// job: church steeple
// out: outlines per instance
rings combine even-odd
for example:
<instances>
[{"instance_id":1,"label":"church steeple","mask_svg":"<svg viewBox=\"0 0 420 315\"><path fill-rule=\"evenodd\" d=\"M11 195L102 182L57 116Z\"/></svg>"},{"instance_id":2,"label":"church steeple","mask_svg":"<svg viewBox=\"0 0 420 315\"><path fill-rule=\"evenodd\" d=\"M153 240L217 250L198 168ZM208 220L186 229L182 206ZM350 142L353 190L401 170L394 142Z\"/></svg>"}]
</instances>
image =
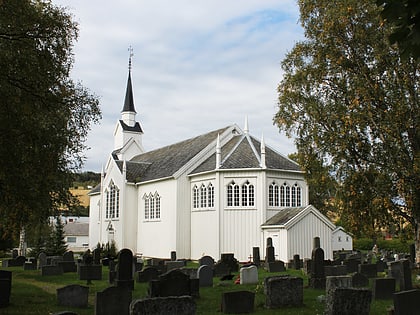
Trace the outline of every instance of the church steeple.
<instances>
[{"instance_id":1,"label":"church steeple","mask_svg":"<svg viewBox=\"0 0 420 315\"><path fill-rule=\"evenodd\" d=\"M127 83L126 92L123 109L122 110L122 118L123 122L129 126L134 126L135 122L136 110L135 110L133 93L131 77L132 61L133 54L133 50L130 46L129 51L130 52L129 59L129 70Z\"/></svg>"}]
</instances>

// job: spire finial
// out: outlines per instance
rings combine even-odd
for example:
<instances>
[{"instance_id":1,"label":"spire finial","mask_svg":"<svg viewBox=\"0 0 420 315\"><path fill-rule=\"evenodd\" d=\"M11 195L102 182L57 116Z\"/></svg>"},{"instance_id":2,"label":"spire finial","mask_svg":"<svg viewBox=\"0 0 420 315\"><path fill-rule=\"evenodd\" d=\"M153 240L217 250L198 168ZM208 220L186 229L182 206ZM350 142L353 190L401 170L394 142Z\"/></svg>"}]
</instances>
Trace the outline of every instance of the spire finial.
<instances>
[{"instance_id":1,"label":"spire finial","mask_svg":"<svg viewBox=\"0 0 420 315\"><path fill-rule=\"evenodd\" d=\"M245 134L248 134L249 132L248 120L248 116L246 115L245 119L245 123L244 130Z\"/></svg>"},{"instance_id":2,"label":"spire finial","mask_svg":"<svg viewBox=\"0 0 420 315\"><path fill-rule=\"evenodd\" d=\"M130 45L128 49L129 53L129 63L128 68L130 72L132 68L132 58L134 55L132 46Z\"/></svg>"}]
</instances>

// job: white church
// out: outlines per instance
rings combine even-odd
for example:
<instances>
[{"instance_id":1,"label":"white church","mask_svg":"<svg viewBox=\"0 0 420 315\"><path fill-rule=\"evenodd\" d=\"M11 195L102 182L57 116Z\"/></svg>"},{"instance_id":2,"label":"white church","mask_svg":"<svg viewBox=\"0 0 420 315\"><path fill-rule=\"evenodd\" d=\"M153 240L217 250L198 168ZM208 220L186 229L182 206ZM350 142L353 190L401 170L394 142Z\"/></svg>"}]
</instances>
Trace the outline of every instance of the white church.
<instances>
[{"instance_id":1,"label":"white church","mask_svg":"<svg viewBox=\"0 0 420 315\"><path fill-rule=\"evenodd\" d=\"M320 237L326 259L332 258L331 236L335 226L315 208L308 204L308 188L299 165L267 146L262 139L257 139L250 134L247 120L243 129L235 124L223 127L153 151L145 151L142 142L143 130L136 116L131 79L131 67L129 67L127 87L121 117L114 130L114 147L102 172L101 183L90 192L89 247L94 248L98 243L106 243L114 240L118 249L128 248L139 256L169 258L171 251L176 251L178 258L198 259L204 255L209 255L218 260L222 253L234 253L238 261L248 261L254 247L260 247L261 260L265 255L266 239L271 236L277 259L287 261L297 254L302 258L310 258L314 236Z\"/></svg>"}]
</instances>

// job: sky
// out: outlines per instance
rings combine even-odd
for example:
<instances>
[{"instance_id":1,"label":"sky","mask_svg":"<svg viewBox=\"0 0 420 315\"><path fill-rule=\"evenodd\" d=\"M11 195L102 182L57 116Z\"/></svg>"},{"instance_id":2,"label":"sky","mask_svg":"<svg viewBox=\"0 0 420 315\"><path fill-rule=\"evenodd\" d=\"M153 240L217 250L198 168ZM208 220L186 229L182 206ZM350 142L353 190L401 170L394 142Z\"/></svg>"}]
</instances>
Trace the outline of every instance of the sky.
<instances>
[{"instance_id":1,"label":"sky","mask_svg":"<svg viewBox=\"0 0 420 315\"><path fill-rule=\"evenodd\" d=\"M53 0L54 4L65 8L79 25L79 37L74 46L74 66L70 76L99 97L102 114L101 123L92 126L86 143L88 147L83 171L99 172L113 149L113 133L116 123L121 117L128 74L129 47L133 48L132 67L132 79L136 117L143 129L143 147L148 151L191 138L236 123L242 130L247 118L250 134L259 139L263 136L266 145L285 155L295 152L294 140L290 139L272 123L277 107L277 87L282 78L281 62L297 41L303 40L303 30L299 23L299 14L296 0L175 0L169 1L122 0L118 1L90 0Z\"/></svg>"}]
</instances>

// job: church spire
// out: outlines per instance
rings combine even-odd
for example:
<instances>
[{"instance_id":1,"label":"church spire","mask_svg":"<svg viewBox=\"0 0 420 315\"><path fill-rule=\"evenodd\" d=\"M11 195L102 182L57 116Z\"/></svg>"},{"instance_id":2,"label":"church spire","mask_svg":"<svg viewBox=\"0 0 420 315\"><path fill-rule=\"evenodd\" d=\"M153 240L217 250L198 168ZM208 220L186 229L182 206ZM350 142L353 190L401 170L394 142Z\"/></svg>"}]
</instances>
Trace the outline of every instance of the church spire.
<instances>
[{"instance_id":1,"label":"church spire","mask_svg":"<svg viewBox=\"0 0 420 315\"><path fill-rule=\"evenodd\" d=\"M132 47L130 46L128 50L129 50L129 64L128 68L129 70L127 84L124 106L122 110L122 112L129 112L136 113L136 111L134 105L134 100L132 86L131 77L132 61L132 57L134 56Z\"/></svg>"}]
</instances>

